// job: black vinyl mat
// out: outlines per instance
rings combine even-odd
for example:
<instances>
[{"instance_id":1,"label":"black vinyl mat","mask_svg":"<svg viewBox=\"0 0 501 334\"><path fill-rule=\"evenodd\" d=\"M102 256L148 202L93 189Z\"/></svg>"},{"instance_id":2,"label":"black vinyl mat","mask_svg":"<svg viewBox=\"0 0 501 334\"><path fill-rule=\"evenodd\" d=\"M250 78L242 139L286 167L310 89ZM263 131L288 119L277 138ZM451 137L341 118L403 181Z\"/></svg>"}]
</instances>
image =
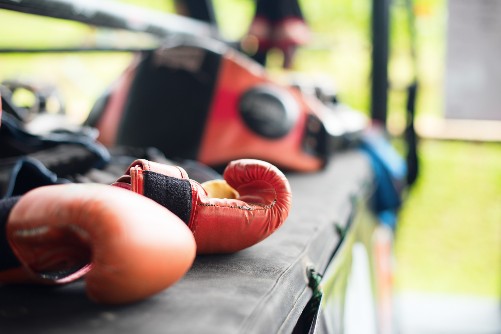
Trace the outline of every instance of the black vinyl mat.
<instances>
[{"instance_id":1,"label":"black vinyl mat","mask_svg":"<svg viewBox=\"0 0 501 334\"><path fill-rule=\"evenodd\" d=\"M312 268L319 273L323 273L341 240L339 231L346 225L352 212L354 199L366 199L372 185L372 174L367 158L359 151L349 151L335 156L323 171L309 174L289 174L288 178L292 186L293 198L292 210L286 222L277 232L262 242L250 248L231 255L198 256L193 266L183 279L170 288L144 301L124 306L109 306L97 305L87 299L83 281L56 288L52 287L0 286L0 333L219 333L290 333L312 293L308 285L307 271Z\"/></svg>"}]
</instances>

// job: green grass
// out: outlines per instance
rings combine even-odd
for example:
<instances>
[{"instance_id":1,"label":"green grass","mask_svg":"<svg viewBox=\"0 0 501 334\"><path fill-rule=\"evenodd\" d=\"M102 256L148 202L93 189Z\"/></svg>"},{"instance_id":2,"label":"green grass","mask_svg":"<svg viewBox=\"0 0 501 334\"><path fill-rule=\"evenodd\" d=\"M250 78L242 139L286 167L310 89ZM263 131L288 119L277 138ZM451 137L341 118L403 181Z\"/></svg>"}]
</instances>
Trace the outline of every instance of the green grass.
<instances>
[{"instance_id":1,"label":"green grass","mask_svg":"<svg viewBox=\"0 0 501 334\"><path fill-rule=\"evenodd\" d=\"M421 150L422 168L420 179L412 190L402 211L396 241L397 267L397 285L400 290L410 290L472 294L501 297L501 144L424 141L420 145Z\"/></svg>"}]
</instances>

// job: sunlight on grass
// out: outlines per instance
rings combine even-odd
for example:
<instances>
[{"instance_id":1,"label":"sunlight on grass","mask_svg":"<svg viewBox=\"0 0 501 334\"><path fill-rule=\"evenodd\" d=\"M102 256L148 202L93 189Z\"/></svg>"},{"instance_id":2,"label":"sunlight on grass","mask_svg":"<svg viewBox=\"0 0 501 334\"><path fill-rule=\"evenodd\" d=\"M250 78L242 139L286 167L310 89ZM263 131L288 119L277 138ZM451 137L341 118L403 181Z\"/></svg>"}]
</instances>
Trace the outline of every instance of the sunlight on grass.
<instances>
[{"instance_id":1,"label":"sunlight on grass","mask_svg":"<svg viewBox=\"0 0 501 334\"><path fill-rule=\"evenodd\" d=\"M78 45L86 44L86 42L91 35L94 29L89 26L76 22L54 19L48 19L44 17L4 10L0 10L0 27L2 32L0 40L1 47L26 47L30 48L45 47L49 45L55 47L59 46ZM10 31L12 33L5 33Z\"/></svg>"},{"instance_id":2,"label":"sunlight on grass","mask_svg":"<svg viewBox=\"0 0 501 334\"><path fill-rule=\"evenodd\" d=\"M86 117L95 101L117 77L130 62L132 56L127 53L87 53L79 55L74 53L66 54L52 54L48 53L35 55L23 54L10 54L0 55L0 80L11 79L19 79L49 84L55 86L63 98L68 115L74 122L82 122Z\"/></svg>"},{"instance_id":3,"label":"sunlight on grass","mask_svg":"<svg viewBox=\"0 0 501 334\"><path fill-rule=\"evenodd\" d=\"M416 186L412 191L401 214L401 223L398 230L396 247L397 259L397 276L398 288L402 290L467 293L501 297L501 200L501 144L480 144L476 143L424 141L421 145L422 157L422 175Z\"/></svg>"}]
</instances>

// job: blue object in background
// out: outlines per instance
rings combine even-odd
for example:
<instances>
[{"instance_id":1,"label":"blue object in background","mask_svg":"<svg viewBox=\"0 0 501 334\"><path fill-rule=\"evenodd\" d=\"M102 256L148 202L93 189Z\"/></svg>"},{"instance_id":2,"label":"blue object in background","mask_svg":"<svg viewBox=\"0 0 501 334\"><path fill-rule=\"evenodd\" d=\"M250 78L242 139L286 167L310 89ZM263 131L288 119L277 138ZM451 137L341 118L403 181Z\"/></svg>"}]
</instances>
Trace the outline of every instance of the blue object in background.
<instances>
[{"instance_id":1,"label":"blue object in background","mask_svg":"<svg viewBox=\"0 0 501 334\"><path fill-rule=\"evenodd\" d=\"M404 189L407 173L407 166L405 160L402 158L391 144L384 131L378 128L370 128L362 136L360 148L369 157L374 172L375 178L374 209L381 222L389 226L393 229L396 227L396 214L402 203L402 190Z\"/></svg>"},{"instance_id":2,"label":"blue object in background","mask_svg":"<svg viewBox=\"0 0 501 334\"><path fill-rule=\"evenodd\" d=\"M58 176L47 168L39 161L33 158L27 157L21 157L16 163L12 170L9 180L6 193L3 198L7 198L22 195L29 191L38 187L66 183L70 183L70 181L62 178L58 178Z\"/></svg>"}]
</instances>

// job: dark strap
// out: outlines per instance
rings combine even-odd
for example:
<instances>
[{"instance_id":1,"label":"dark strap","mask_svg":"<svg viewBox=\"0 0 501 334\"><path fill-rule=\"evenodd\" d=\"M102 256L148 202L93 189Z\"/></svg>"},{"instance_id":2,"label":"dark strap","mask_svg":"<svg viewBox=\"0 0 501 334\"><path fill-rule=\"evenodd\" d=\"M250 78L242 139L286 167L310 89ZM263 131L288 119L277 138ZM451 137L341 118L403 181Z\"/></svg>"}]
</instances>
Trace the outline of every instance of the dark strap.
<instances>
[{"instance_id":1,"label":"dark strap","mask_svg":"<svg viewBox=\"0 0 501 334\"><path fill-rule=\"evenodd\" d=\"M11 249L9 244L7 240L6 230L6 226L10 212L14 206L18 201L21 197L11 197L11 198L0 200L0 271L18 267L20 264Z\"/></svg>"},{"instance_id":2,"label":"dark strap","mask_svg":"<svg viewBox=\"0 0 501 334\"><path fill-rule=\"evenodd\" d=\"M40 161L29 157L23 157L14 166L8 181L6 190L5 197L21 196L29 191L38 187L64 183L69 183L67 180L58 178L58 176L45 167Z\"/></svg>"},{"instance_id":3,"label":"dark strap","mask_svg":"<svg viewBox=\"0 0 501 334\"><path fill-rule=\"evenodd\" d=\"M178 216L182 220L188 225L192 208L192 199L191 186L189 181L185 179L180 179L149 171L143 171L144 189L144 195L162 205Z\"/></svg>"},{"instance_id":4,"label":"dark strap","mask_svg":"<svg viewBox=\"0 0 501 334\"><path fill-rule=\"evenodd\" d=\"M9 197L14 194L9 192L16 188L17 195L22 188L24 192L40 185L53 184L55 179L68 179L72 180L78 175L86 173L93 168L100 159L94 153L90 152L85 148L79 145L64 144L25 155L0 159L0 197ZM27 171L30 170L37 170L37 174L23 173L19 174L20 171ZM32 182L41 175L44 180ZM53 173L58 177L48 176ZM47 183L50 178L51 182Z\"/></svg>"},{"instance_id":5,"label":"dark strap","mask_svg":"<svg viewBox=\"0 0 501 334\"><path fill-rule=\"evenodd\" d=\"M418 144L418 137L415 130L415 126L414 122L415 116L415 109L417 93L418 89L418 85L417 81L408 87L407 112L407 124L404 135L407 143L407 153L406 157L407 167L407 184L410 186L414 184L418 176L419 172L419 164L417 148Z\"/></svg>"}]
</instances>

